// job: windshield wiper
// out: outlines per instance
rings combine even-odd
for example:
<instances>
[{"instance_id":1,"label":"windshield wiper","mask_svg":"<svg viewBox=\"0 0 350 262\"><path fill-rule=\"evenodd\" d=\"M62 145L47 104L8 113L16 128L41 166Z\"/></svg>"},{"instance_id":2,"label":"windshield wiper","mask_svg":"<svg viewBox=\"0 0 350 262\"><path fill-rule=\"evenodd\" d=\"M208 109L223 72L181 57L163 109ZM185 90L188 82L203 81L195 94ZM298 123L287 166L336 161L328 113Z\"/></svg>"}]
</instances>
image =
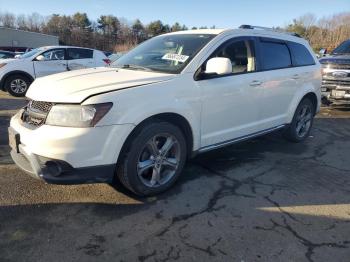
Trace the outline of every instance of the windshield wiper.
<instances>
[{"instance_id":1,"label":"windshield wiper","mask_svg":"<svg viewBox=\"0 0 350 262\"><path fill-rule=\"evenodd\" d=\"M149 68L138 65L130 64L125 64L123 65L119 68L126 69L133 69L147 71L155 71Z\"/></svg>"}]
</instances>

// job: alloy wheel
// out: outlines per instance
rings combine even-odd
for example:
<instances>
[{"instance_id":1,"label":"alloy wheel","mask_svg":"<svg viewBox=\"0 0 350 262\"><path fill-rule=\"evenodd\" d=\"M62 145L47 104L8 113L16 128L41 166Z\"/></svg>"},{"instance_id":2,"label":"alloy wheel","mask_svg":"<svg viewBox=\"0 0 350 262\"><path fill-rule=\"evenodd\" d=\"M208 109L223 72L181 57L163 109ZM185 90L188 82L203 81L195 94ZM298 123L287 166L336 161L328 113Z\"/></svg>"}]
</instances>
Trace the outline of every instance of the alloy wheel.
<instances>
[{"instance_id":1,"label":"alloy wheel","mask_svg":"<svg viewBox=\"0 0 350 262\"><path fill-rule=\"evenodd\" d=\"M27 83L24 80L20 79L15 79L10 82L10 87L13 92L17 94L22 94L26 91L28 86L27 87Z\"/></svg>"},{"instance_id":2,"label":"alloy wheel","mask_svg":"<svg viewBox=\"0 0 350 262\"><path fill-rule=\"evenodd\" d=\"M296 123L296 132L297 136L301 138L305 136L308 132L311 126L312 120L312 111L309 105L304 105L299 112Z\"/></svg>"},{"instance_id":3,"label":"alloy wheel","mask_svg":"<svg viewBox=\"0 0 350 262\"><path fill-rule=\"evenodd\" d=\"M176 138L172 135L168 134L159 134L154 136L146 143L139 156L137 166L137 172L138 176L143 184L148 187L158 187L165 184L170 181L175 174L178 168L180 160L180 147L179 143Z\"/></svg>"}]
</instances>

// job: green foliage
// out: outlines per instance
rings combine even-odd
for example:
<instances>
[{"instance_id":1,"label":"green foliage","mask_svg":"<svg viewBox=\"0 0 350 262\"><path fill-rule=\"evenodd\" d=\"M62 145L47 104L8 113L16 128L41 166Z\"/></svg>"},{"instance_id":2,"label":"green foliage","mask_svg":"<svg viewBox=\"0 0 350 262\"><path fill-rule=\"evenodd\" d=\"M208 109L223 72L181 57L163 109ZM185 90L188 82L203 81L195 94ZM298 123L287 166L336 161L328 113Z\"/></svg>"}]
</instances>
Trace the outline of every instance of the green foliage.
<instances>
[{"instance_id":1,"label":"green foliage","mask_svg":"<svg viewBox=\"0 0 350 262\"><path fill-rule=\"evenodd\" d=\"M286 29L286 30L290 32L294 32L298 34L303 37L305 37L306 33L306 27L301 23L295 19L293 20L293 24L288 25Z\"/></svg>"},{"instance_id":2,"label":"green foliage","mask_svg":"<svg viewBox=\"0 0 350 262\"><path fill-rule=\"evenodd\" d=\"M99 19L97 20L98 24L98 28L100 28L103 32L111 35L112 34L116 34L118 30L120 27L120 23L117 17L112 15L101 15Z\"/></svg>"},{"instance_id":3,"label":"green foliage","mask_svg":"<svg viewBox=\"0 0 350 262\"><path fill-rule=\"evenodd\" d=\"M177 22L171 27L171 30L172 32L181 31L182 29L181 25Z\"/></svg>"},{"instance_id":4,"label":"green foliage","mask_svg":"<svg viewBox=\"0 0 350 262\"><path fill-rule=\"evenodd\" d=\"M90 27L91 23L86 13L82 13L76 12L72 17L72 18L74 25L81 29L85 29L89 27Z\"/></svg>"},{"instance_id":5,"label":"green foliage","mask_svg":"<svg viewBox=\"0 0 350 262\"><path fill-rule=\"evenodd\" d=\"M152 22L147 26L147 31L150 36L156 36L166 32L167 29L163 23L159 20Z\"/></svg>"}]
</instances>

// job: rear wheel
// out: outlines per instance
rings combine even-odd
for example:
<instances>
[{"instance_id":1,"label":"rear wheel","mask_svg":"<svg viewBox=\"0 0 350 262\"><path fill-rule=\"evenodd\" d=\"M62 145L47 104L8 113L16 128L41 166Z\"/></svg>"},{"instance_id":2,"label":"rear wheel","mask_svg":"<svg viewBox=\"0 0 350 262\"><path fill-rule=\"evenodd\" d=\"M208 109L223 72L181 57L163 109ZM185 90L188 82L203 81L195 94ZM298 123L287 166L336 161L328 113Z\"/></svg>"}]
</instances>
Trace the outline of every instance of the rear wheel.
<instances>
[{"instance_id":1,"label":"rear wheel","mask_svg":"<svg viewBox=\"0 0 350 262\"><path fill-rule=\"evenodd\" d=\"M32 81L27 77L23 75L12 75L7 78L5 82L5 87L8 92L13 96L18 97L24 97Z\"/></svg>"},{"instance_id":2,"label":"rear wheel","mask_svg":"<svg viewBox=\"0 0 350 262\"><path fill-rule=\"evenodd\" d=\"M117 175L120 181L124 186L138 195L143 196L148 196L157 194L166 190L172 186L178 178L182 170L186 160L186 145L184 136L182 132L178 127L166 122L157 122L148 124L137 131L130 142L122 152L121 159L118 164Z\"/></svg>"},{"instance_id":3,"label":"rear wheel","mask_svg":"<svg viewBox=\"0 0 350 262\"><path fill-rule=\"evenodd\" d=\"M289 140L293 142L300 142L307 138L310 132L312 126L315 113L315 107L311 100L307 98L304 98L300 103L298 106L296 110L292 121L285 131L285 137Z\"/></svg>"}]
</instances>

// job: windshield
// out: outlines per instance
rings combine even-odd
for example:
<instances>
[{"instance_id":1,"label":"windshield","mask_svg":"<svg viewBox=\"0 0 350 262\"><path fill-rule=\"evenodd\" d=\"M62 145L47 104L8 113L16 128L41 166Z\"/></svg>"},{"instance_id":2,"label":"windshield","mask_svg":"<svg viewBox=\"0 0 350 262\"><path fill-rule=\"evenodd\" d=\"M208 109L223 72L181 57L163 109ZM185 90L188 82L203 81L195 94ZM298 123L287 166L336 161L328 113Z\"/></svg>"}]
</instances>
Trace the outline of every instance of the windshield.
<instances>
[{"instance_id":1,"label":"windshield","mask_svg":"<svg viewBox=\"0 0 350 262\"><path fill-rule=\"evenodd\" d=\"M143 43L120 58L111 65L114 67L126 68L132 70L137 70L152 71L170 73L180 73L193 58L215 35L205 34L177 34L173 35L166 35L153 38Z\"/></svg>"},{"instance_id":2,"label":"windshield","mask_svg":"<svg viewBox=\"0 0 350 262\"><path fill-rule=\"evenodd\" d=\"M40 52L44 50L41 48L37 48L35 49L34 49L28 52L21 55L20 58L27 58L31 57Z\"/></svg>"},{"instance_id":3,"label":"windshield","mask_svg":"<svg viewBox=\"0 0 350 262\"><path fill-rule=\"evenodd\" d=\"M332 54L350 54L350 41L348 41L350 40L346 41L339 45L337 48L333 50Z\"/></svg>"}]
</instances>

